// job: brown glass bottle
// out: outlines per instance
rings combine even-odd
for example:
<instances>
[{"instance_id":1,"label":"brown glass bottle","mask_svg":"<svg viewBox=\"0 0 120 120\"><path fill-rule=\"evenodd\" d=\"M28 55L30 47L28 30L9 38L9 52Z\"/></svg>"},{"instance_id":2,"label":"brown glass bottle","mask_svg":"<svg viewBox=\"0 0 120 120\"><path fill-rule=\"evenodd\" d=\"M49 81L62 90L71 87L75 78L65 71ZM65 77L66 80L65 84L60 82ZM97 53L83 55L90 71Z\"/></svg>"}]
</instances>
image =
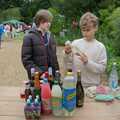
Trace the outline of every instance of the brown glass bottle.
<instances>
[{"instance_id":1,"label":"brown glass bottle","mask_svg":"<svg viewBox=\"0 0 120 120\"><path fill-rule=\"evenodd\" d=\"M34 79L34 87L38 89L40 89L40 83L39 76L39 72L35 72Z\"/></svg>"},{"instance_id":2,"label":"brown glass bottle","mask_svg":"<svg viewBox=\"0 0 120 120\"><path fill-rule=\"evenodd\" d=\"M79 70L77 73L77 79L76 92L76 107L82 107L84 103L84 91L81 81L81 74Z\"/></svg>"},{"instance_id":3,"label":"brown glass bottle","mask_svg":"<svg viewBox=\"0 0 120 120\"><path fill-rule=\"evenodd\" d=\"M25 99L27 102L27 100L29 96L30 94L31 96L31 92L29 82L25 83L26 88L25 89Z\"/></svg>"},{"instance_id":4,"label":"brown glass bottle","mask_svg":"<svg viewBox=\"0 0 120 120\"><path fill-rule=\"evenodd\" d=\"M35 72L34 79L34 97L37 96L41 97L40 96L40 91L41 89L39 77L39 72Z\"/></svg>"}]
</instances>

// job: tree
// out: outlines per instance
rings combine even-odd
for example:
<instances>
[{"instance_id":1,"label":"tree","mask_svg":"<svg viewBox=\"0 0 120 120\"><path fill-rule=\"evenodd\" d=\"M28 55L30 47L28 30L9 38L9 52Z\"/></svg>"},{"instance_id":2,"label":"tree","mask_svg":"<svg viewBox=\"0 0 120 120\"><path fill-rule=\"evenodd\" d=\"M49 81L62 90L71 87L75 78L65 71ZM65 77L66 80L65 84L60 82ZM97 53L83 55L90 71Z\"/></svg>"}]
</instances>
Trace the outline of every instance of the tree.
<instances>
[{"instance_id":1,"label":"tree","mask_svg":"<svg viewBox=\"0 0 120 120\"><path fill-rule=\"evenodd\" d=\"M26 22L32 22L32 20L36 12L40 9L48 9L51 5L50 1L48 0L34 0L30 1L26 1L25 5L24 3L20 10L22 17L23 15L23 20Z\"/></svg>"},{"instance_id":2,"label":"tree","mask_svg":"<svg viewBox=\"0 0 120 120\"><path fill-rule=\"evenodd\" d=\"M20 7L24 4L24 0L0 0L0 9L4 10L7 9L15 7Z\"/></svg>"}]
</instances>

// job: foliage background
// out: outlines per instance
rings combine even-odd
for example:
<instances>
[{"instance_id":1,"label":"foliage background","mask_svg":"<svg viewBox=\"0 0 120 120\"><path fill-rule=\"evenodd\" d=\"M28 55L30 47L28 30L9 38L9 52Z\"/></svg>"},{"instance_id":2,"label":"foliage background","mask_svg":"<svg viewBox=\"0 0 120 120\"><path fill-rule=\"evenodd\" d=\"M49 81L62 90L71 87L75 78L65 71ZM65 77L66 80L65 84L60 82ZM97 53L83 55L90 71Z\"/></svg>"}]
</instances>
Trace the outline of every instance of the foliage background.
<instances>
[{"instance_id":1,"label":"foliage background","mask_svg":"<svg viewBox=\"0 0 120 120\"><path fill-rule=\"evenodd\" d=\"M109 73L111 69L111 66L114 61L117 62L119 74L120 77L120 0L0 0L0 22L12 19L17 19L22 21L26 23L27 24L32 24L35 13L40 9L48 9L53 13L54 17L54 19L52 25L51 30L54 34L57 41L59 45L64 45L65 40L73 40L82 37L80 31L79 26L76 31L73 31L71 27L72 20L75 19L79 22L80 17L86 12L89 11L93 13L99 17L99 29L97 33L96 34L96 38L100 41L104 43L106 47L108 58L108 63L107 72ZM59 34L61 30L66 30L65 35L65 37L60 37Z\"/></svg>"}]
</instances>

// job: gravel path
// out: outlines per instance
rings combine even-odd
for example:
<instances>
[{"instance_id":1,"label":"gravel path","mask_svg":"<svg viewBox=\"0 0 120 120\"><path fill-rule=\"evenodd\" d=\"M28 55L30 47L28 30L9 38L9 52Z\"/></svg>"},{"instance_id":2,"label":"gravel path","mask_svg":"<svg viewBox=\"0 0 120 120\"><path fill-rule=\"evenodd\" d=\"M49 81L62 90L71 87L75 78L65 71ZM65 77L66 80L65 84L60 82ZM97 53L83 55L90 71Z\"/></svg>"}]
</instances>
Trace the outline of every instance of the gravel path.
<instances>
[{"instance_id":1,"label":"gravel path","mask_svg":"<svg viewBox=\"0 0 120 120\"><path fill-rule=\"evenodd\" d=\"M0 49L0 86L19 86L23 84L22 81L23 83L23 81L28 79L27 76L27 74L21 62L21 47L22 43L20 42L14 41L11 41L7 42L2 42L2 49ZM64 47L58 47L58 50L57 48L58 53L57 53L60 66L61 67L62 67L62 63L61 60L62 56L62 52L61 52L63 48Z\"/></svg>"}]
</instances>

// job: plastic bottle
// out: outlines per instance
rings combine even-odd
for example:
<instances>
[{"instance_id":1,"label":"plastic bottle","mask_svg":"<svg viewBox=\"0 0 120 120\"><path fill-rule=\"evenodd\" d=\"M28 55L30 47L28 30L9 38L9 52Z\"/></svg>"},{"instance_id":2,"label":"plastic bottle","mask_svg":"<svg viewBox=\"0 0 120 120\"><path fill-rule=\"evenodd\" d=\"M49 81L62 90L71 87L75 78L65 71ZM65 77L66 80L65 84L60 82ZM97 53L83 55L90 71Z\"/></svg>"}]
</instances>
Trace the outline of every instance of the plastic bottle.
<instances>
[{"instance_id":1,"label":"plastic bottle","mask_svg":"<svg viewBox=\"0 0 120 120\"><path fill-rule=\"evenodd\" d=\"M53 74L52 67L49 67L48 70L48 81L50 85L51 90L52 89L53 79Z\"/></svg>"},{"instance_id":2,"label":"plastic bottle","mask_svg":"<svg viewBox=\"0 0 120 120\"><path fill-rule=\"evenodd\" d=\"M113 90L115 90L118 86L118 75L116 65L116 63L114 61L112 68L112 70L109 77L109 87Z\"/></svg>"},{"instance_id":3,"label":"plastic bottle","mask_svg":"<svg viewBox=\"0 0 120 120\"><path fill-rule=\"evenodd\" d=\"M51 114L52 110L51 109L51 93L50 86L47 79L45 78L44 77L43 83L41 85L41 93L42 107L42 113L45 114Z\"/></svg>"},{"instance_id":4,"label":"plastic bottle","mask_svg":"<svg viewBox=\"0 0 120 120\"><path fill-rule=\"evenodd\" d=\"M81 81L81 74L79 70L77 73L77 79L76 92L76 107L82 107L84 103L84 91Z\"/></svg>"},{"instance_id":5,"label":"plastic bottle","mask_svg":"<svg viewBox=\"0 0 120 120\"><path fill-rule=\"evenodd\" d=\"M55 80L54 82L54 86L53 84L51 95L52 93L52 107L53 115L56 116L61 116L62 114L62 91L58 83L59 82Z\"/></svg>"},{"instance_id":6,"label":"plastic bottle","mask_svg":"<svg viewBox=\"0 0 120 120\"><path fill-rule=\"evenodd\" d=\"M31 68L31 73L30 86L31 94L33 98L35 97L34 94L34 80L35 72L35 68Z\"/></svg>"},{"instance_id":7,"label":"plastic bottle","mask_svg":"<svg viewBox=\"0 0 120 120\"><path fill-rule=\"evenodd\" d=\"M33 114L33 110L32 105L29 99L28 98L26 104L24 108L24 112L26 120L33 120L34 118Z\"/></svg>"},{"instance_id":8,"label":"plastic bottle","mask_svg":"<svg viewBox=\"0 0 120 120\"><path fill-rule=\"evenodd\" d=\"M37 100L39 99L35 99L34 101L33 108L33 112L34 118L35 120L39 120L41 115L41 105L39 101Z\"/></svg>"},{"instance_id":9,"label":"plastic bottle","mask_svg":"<svg viewBox=\"0 0 120 120\"><path fill-rule=\"evenodd\" d=\"M65 113L65 116L72 116L74 111L76 107L76 80L72 73L73 72L67 72L67 74L64 79L63 82L63 109Z\"/></svg>"}]
</instances>

